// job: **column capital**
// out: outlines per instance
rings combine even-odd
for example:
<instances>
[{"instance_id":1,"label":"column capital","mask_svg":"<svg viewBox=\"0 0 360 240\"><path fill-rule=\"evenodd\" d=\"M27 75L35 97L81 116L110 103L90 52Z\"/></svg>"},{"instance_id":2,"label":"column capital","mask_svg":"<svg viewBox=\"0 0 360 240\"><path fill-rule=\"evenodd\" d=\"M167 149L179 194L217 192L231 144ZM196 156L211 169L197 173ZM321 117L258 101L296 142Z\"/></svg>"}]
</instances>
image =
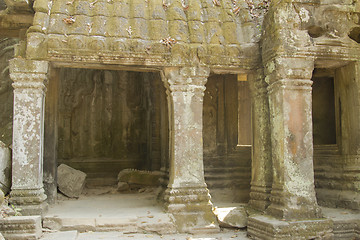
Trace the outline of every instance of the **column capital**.
<instances>
[{"instance_id":1,"label":"column capital","mask_svg":"<svg viewBox=\"0 0 360 240\"><path fill-rule=\"evenodd\" d=\"M10 60L10 76L13 81L12 87L17 88L40 88L45 89L45 83L47 78L48 66L48 61L36 61L18 58L13 58L15 59Z\"/></svg>"},{"instance_id":2,"label":"column capital","mask_svg":"<svg viewBox=\"0 0 360 240\"><path fill-rule=\"evenodd\" d=\"M268 92L271 93L278 90L283 89L291 90L304 91L311 91L313 82L312 80L296 79L290 79L286 80L282 79L284 80L279 80L275 82L274 82L268 86Z\"/></svg>"},{"instance_id":3,"label":"column capital","mask_svg":"<svg viewBox=\"0 0 360 240\"><path fill-rule=\"evenodd\" d=\"M278 56L278 57L271 59L264 63L265 80L269 85L281 79L311 79L314 66L314 58L301 58Z\"/></svg>"},{"instance_id":4,"label":"column capital","mask_svg":"<svg viewBox=\"0 0 360 240\"><path fill-rule=\"evenodd\" d=\"M200 90L204 91L206 83L210 73L210 69L206 67L165 67L162 72L163 76L163 80L167 89L171 91L171 92L176 91L189 91Z\"/></svg>"},{"instance_id":5,"label":"column capital","mask_svg":"<svg viewBox=\"0 0 360 240\"><path fill-rule=\"evenodd\" d=\"M261 69L257 69L254 73L249 74L249 78L248 76L249 82L249 86L251 91L251 95L254 97L261 95L265 95L267 94L267 90L268 84L265 80L264 72L263 68L259 68Z\"/></svg>"},{"instance_id":6,"label":"column capital","mask_svg":"<svg viewBox=\"0 0 360 240\"><path fill-rule=\"evenodd\" d=\"M10 73L30 73L47 74L49 67L49 65L47 61L41 61L31 60L20 58L14 58L9 61L10 66Z\"/></svg>"}]
</instances>

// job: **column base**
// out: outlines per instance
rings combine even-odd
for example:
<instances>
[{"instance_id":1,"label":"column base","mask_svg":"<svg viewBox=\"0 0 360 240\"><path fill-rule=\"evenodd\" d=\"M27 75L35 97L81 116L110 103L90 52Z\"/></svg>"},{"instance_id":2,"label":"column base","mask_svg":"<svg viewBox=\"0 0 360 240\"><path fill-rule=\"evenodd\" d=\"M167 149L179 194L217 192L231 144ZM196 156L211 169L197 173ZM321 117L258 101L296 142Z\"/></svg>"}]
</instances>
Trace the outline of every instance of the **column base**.
<instances>
[{"instance_id":1,"label":"column base","mask_svg":"<svg viewBox=\"0 0 360 240\"><path fill-rule=\"evenodd\" d=\"M48 208L48 204L45 201L47 197L44 193L44 189L40 188L42 189L13 189L10 194L10 203L14 205L17 209L18 208L20 213L25 216L35 215L39 215L43 216L46 212Z\"/></svg>"},{"instance_id":2,"label":"column base","mask_svg":"<svg viewBox=\"0 0 360 240\"><path fill-rule=\"evenodd\" d=\"M216 218L215 214L213 212L213 206L210 200L209 190L205 187L203 188L168 188L165 192L165 208L167 212L171 213L174 217L176 226L178 231L182 233L214 233L220 231Z\"/></svg>"},{"instance_id":3,"label":"column base","mask_svg":"<svg viewBox=\"0 0 360 240\"><path fill-rule=\"evenodd\" d=\"M56 202L57 196L57 184L55 183L48 183L44 182L44 190L46 194L47 198L47 202L50 204L54 204Z\"/></svg>"},{"instance_id":4,"label":"column base","mask_svg":"<svg viewBox=\"0 0 360 240\"><path fill-rule=\"evenodd\" d=\"M168 171L162 168L160 171L162 172L162 176L159 179L159 185L160 191L158 192L157 199L160 203L164 203L165 198L165 194L169 180L169 175Z\"/></svg>"},{"instance_id":5,"label":"column base","mask_svg":"<svg viewBox=\"0 0 360 240\"><path fill-rule=\"evenodd\" d=\"M251 186L250 197L249 206L257 210L261 211L265 211L270 204L270 199L271 188L267 187L259 186Z\"/></svg>"},{"instance_id":6,"label":"column base","mask_svg":"<svg viewBox=\"0 0 360 240\"><path fill-rule=\"evenodd\" d=\"M279 220L270 216L264 215L259 215L255 216L248 217L248 223L247 228L248 234L252 239L259 240L282 240L295 239L299 240L316 239L334 239L333 228L333 222L328 219L302 220L286 221Z\"/></svg>"},{"instance_id":7,"label":"column base","mask_svg":"<svg viewBox=\"0 0 360 240\"><path fill-rule=\"evenodd\" d=\"M280 189L273 186L271 193L270 200L271 204L266 210L266 214L276 217L279 219L290 220L297 219L295 220L304 219L315 219L322 218L322 215L320 207L317 204L316 200L310 202L308 199L296 196L292 196L285 192Z\"/></svg>"}]
</instances>

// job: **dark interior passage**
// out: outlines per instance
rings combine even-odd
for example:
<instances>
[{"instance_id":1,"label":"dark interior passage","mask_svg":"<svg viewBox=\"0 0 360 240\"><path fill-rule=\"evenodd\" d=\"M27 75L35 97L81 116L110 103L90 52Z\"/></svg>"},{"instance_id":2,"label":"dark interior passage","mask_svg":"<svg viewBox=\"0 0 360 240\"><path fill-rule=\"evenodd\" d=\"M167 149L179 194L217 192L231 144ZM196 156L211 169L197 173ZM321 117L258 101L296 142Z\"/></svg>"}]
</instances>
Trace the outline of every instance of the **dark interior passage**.
<instances>
[{"instance_id":1,"label":"dark interior passage","mask_svg":"<svg viewBox=\"0 0 360 240\"><path fill-rule=\"evenodd\" d=\"M334 85L334 78L329 76L321 76L318 72L318 77L316 74L316 69L315 74L313 78L313 91L312 95L313 97L312 101L313 107L313 137L314 145L336 144L336 135L335 112Z\"/></svg>"},{"instance_id":2,"label":"dark interior passage","mask_svg":"<svg viewBox=\"0 0 360 240\"><path fill-rule=\"evenodd\" d=\"M249 198L251 171L251 110L250 93L247 81L239 82L237 75L211 75L208 80L204 98L203 129L205 178L211 194L216 199L229 197L231 201L238 202L247 202Z\"/></svg>"},{"instance_id":3,"label":"dark interior passage","mask_svg":"<svg viewBox=\"0 0 360 240\"><path fill-rule=\"evenodd\" d=\"M159 73L148 73L124 71L114 71L79 69L61 69L60 74L60 89L58 131L58 164L65 163L88 174L87 184L92 185L108 185L116 183L116 177L120 170L128 168L147 170L159 170L161 166L161 128L167 128L166 123L160 121L161 108L167 108L166 103L161 101L165 98L165 90L162 85Z\"/></svg>"}]
</instances>

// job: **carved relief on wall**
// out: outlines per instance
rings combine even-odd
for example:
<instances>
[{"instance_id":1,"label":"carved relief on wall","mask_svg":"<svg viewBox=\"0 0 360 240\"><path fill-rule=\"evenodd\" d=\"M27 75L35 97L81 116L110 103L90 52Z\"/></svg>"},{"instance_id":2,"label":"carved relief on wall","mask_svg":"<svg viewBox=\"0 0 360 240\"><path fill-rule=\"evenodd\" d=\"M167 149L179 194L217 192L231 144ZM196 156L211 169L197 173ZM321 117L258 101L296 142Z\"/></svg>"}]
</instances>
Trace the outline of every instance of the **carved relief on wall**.
<instances>
[{"instance_id":1,"label":"carved relief on wall","mask_svg":"<svg viewBox=\"0 0 360 240\"><path fill-rule=\"evenodd\" d=\"M132 153L140 153L141 145L144 139L145 129L144 121L146 114L146 101L143 86L143 80L138 73L95 70L75 69L68 69L61 73L60 114L60 137L59 141L60 145L60 158L98 157L119 158L123 158Z\"/></svg>"}]
</instances>

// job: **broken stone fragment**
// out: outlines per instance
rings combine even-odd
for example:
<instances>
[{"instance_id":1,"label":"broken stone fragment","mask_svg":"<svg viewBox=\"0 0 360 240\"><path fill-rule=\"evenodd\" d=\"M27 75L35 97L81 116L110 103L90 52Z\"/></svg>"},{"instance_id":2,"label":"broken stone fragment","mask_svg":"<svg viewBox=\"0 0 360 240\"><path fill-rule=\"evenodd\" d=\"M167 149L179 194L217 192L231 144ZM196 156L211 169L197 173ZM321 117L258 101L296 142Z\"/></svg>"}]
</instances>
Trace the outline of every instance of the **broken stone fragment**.
<instances>
[{"instance_id":1,"label":"broken stone fragment","mask_svg":"<svg viewBox=\"0 0 360 240\"><path fill-rule=\"evenodd\" d=\"M130 187L128 183L124 182L118 182L118 184L117 191L121 192L125 192L130 190Z\"/></svg>"},{"instance_id":2,"label":"broken stone fragment","mask_svg":"<svg viewBox=\"0 0 360 240\"><path fill-rule=\"evenodd\" d=\"M222 227L243 228L247 226L247 216L248 218L246 211L244 207L226 207L222 208L216 208L214 212L218 220L219 224L220 227Z\"/></svg>"},{"instance_id":3,"label":"broken stone fragment","mask_svg":"<svg viewBox=\"0 0 360 240\"><path fill-rule=\"evenodd\" d=\"M83 172L70 167L64 164L62 164L58 167L57 171L58 181L58 187L59 191L63 193L65 195L72 198L78 198L82 192L84 188L85 184L86 174Z\"/></svg>"},{"instance_id":4,"label":"broken stone fragment","mask_svg":"<svg viewBox=\"0 0 360 240\"><path fill-rule=\"evenodd\" d=\"M0 234L0 240L5 240L5 239L1 233Z\"/></svg>"},{"instance_id":5,"label":"broken stone fragment","mask_svg":"<svg viewBox=\"0 0 360 240\"><path fill-rule=\"evenodd\" d=\"M125 169L121 171L120 171L118 175L118 179L119 183L127 183L130 187L143 187L141 186L155 187L159 186L159 180L162 175L161 172L155 171L145 171L133 169Z\"/></svg>"},{"instance_id":6,"label":"broken stone fragment","mask_svg":"<svg viewBox=\"0 0 360 240\"><path fill-rule=\"evenodd\" d=\"M9 192L11 184L11 154L10 150L4 143L0 141L0 189L6 194Z\"/></svg>"}]
</instances>

